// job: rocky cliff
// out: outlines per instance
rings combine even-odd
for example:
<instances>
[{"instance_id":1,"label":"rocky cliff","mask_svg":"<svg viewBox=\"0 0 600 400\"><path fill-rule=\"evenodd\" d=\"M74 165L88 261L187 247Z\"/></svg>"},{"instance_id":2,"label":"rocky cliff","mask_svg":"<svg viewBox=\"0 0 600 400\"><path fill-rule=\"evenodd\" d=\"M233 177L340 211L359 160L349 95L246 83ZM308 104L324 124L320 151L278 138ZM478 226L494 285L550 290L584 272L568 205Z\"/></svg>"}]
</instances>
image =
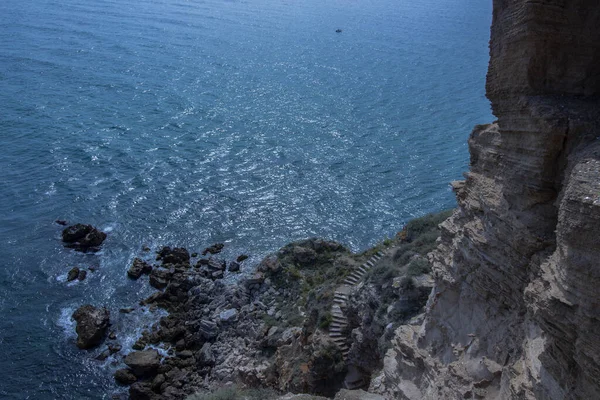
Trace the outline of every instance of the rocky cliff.
<instances>
[{"instance_id":1,"label":"rocky cliff","mask_svg":"<svg viewBox=\"0 0 600 400\"><path fill-rule=\"evenodd\" d=\"M600 89L600 6L592 0L494 0L487 93L498 120L492 124L475 128L469 140L471 166L465 181L454 183L459 206L450 219L443 223L442 239L436 251L429 255L434 267L435 286L428 300L425 317L396 329L392 348L387 352L382 372L372 380L370 390L390 398L583 399L600 398L600 188L600 141L598 93Z\"/></svg>"}]
</instances>

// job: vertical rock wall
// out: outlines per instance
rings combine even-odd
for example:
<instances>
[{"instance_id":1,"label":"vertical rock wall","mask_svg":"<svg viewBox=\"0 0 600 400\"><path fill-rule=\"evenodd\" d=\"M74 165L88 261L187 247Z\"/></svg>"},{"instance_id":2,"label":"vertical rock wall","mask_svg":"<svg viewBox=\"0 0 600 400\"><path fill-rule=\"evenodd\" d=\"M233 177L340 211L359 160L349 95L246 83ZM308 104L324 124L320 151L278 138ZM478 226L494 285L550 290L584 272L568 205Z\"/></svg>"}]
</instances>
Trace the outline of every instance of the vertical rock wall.
<instances>
[{"instance_id":1,"label":"vertical rock wall","mask_svg":"<svg viewBox=\"0 0 600 400\"><path fill-rule=\"evenodd\" d=\"M430 256L434 264L436 285L430 297L424 321L399 328L381 374L372 381L371 389L393 398L468 398L506 399L519 398L575 399L600 399L600 104L600 4L595 0L494 0L487 93L498 121L490 125L476 127L470 137L471 168L457 194L459 209L443 225L442 240L438 249Z\"/></svg>"}]
</instances>

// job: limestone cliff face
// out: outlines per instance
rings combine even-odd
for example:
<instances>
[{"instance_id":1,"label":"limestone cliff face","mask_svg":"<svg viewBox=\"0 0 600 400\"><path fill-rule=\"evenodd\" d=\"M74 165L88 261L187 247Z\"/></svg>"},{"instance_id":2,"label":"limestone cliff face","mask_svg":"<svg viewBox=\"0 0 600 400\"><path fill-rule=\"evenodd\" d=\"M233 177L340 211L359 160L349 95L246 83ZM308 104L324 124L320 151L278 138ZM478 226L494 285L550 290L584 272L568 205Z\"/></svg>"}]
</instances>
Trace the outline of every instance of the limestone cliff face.
<instances>
[{"instance_id":1,"label":"limestone cliff face","mask_svg":"<svg viewBox=\"0 0 600 400\"><path fill-rule=\"evenodd\" d=\"M600 399L600 103L597 97L600 91L600 8L596 0L494 0L487 93L498 121L490 125L476 127L470 137L471 167L464 184L455 185L459 207L452 217L444 223L441 244L430 257L434 265L436 285L429 299L425 318L397 329L393 348L387 352L384 370L371 382L371 390L393 398L481 398Z\"/></svg>"}]
</instances>

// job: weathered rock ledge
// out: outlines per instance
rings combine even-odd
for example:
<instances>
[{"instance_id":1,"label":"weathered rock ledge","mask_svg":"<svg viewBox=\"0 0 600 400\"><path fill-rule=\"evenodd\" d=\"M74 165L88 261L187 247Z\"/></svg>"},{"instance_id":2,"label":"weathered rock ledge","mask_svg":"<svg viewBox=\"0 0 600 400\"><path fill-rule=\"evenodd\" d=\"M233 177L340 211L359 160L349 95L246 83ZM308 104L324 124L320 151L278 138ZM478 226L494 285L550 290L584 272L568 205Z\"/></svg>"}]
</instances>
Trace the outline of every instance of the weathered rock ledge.
<instances>
[{"instance_id":1,"label":"weathered rock ledge","mask_svg":"<svg viewBox=\"0 0 600 400\"><path fill-rule=\"evenodd\" d=\"M410 399L513 399L517 398L572 399L600 398L600 270L600 102L600 9L594 1L495 0L487 84L487 93L498 121L490 125L476 127L469 140L471 166L464 183L455 185L459 207L442 226L442 244L429 256L434 265L435 286L429 298L424 319L396 329L393 346L387 353L382 372L372 381L370 389L391 398Z\"/></svg>"}]
</instances>

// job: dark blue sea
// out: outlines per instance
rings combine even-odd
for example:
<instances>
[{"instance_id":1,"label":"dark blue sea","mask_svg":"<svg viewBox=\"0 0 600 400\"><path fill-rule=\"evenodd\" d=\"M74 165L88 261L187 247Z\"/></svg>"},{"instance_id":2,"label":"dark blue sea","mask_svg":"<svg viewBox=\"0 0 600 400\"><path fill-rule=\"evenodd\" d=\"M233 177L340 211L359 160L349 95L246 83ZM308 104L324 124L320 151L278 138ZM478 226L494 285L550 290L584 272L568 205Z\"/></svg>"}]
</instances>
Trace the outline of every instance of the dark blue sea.
<instances>
[{"instance_id":1,"label":"dark blue sea","mask_svg":"<svg viewBox=\"0 0 600 400\"><path fill-rule=\"evenodd\" d=\"M218 241L226 244L224 255L228 260L244 252L252 256L243 268L246 273L264 255L293 240L315 235L339 241L357 251L395 234L408 219L456 205L448 183L468 168L467 138L474 124L493 120L484 92L491 10L490 0L120 0L1 0L0 5L0 375L0 399L108 399L117 388L110 377L119 360L95 361L96 352L77 351L71 314L80 304L108 305L120 341L127 352L139 331L159 316L141 308L126 316L117 309L130 306L151 293L147 280L129 281L125 273L134 257L142 255L141 246L180 245L196 251ZM63 248L56 219L95 224L109 235L100 253L82 254ZM66 274L72 266L98 267L84 282L66 284Z\"/></svg>"}]
</instances>

